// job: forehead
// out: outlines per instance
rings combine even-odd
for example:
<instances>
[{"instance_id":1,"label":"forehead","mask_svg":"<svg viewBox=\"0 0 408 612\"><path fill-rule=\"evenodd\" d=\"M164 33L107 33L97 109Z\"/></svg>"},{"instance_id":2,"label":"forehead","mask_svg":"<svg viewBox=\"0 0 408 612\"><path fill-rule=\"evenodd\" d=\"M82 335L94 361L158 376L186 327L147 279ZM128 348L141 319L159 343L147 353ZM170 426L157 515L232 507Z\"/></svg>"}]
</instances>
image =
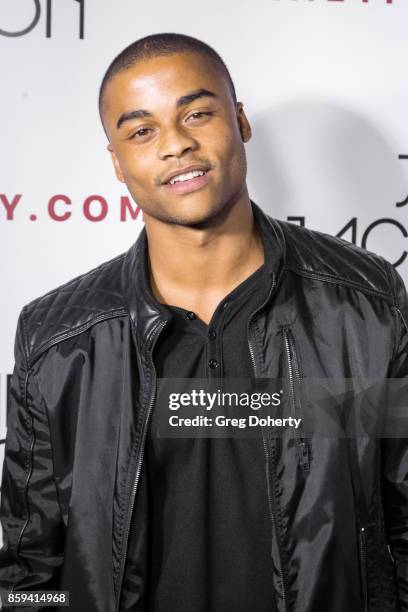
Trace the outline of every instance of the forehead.
<instances>
[{"instance_id":1,"label":"forehead","mask_svg":"<svg viewBox=\"0 0 408 612\"><path fill-rule=\"evenodd\" d=\"M141 108L154 112L156 108L167 106L174 106L177 99L187 93L201 88L213 91L221 98L228 95L229 90L227 80L219 68L203 55L198 53L183 52L138 61L131 67L122 71L113 77L106 87L104 94L104 114L107 116Z\"/></svg>"}]
</instances>

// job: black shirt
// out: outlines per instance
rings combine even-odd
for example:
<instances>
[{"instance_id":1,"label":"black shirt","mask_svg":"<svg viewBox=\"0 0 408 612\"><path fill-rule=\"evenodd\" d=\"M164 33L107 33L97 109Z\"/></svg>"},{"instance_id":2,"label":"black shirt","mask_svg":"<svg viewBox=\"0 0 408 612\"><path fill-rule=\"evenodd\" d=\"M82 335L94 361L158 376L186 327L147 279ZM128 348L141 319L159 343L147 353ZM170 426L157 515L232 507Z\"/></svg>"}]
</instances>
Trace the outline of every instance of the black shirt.
<instances>
[{"instance_id":1,"label":"black shirt","mask_svg":"<svg viewBox=\"0 0 408 612\"><path fill-rule=\"evenodd\" d=\"M151 562L149 609L156 612L273 612L276 608L273 591L271 549L271 523L267 497L265 458L261 439L225 438L172 439L156 437L157 415L153 410L146 450L151 514L150 548ZM264 302L272 283L273 261L273 246L263 237L265 263L238 286L219 303L208 326L192 312L176 306L165 306L172 316L155 348L154 360L158 377L195 378L250 377L254 375L250 358L247 336L247 321L254 310Z\"/></svg>"}]
</instances>

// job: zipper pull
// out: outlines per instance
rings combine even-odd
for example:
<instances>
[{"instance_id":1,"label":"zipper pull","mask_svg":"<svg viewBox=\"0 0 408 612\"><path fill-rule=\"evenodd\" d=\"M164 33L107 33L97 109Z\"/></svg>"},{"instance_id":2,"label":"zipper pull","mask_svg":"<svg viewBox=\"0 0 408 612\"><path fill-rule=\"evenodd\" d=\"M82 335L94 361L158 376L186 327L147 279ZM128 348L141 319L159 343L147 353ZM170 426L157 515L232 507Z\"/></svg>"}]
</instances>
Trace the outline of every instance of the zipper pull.
<instances>
[{"instance_id":1,"label":"zipper pull","mask_svg":"<svg viewBox=\"0 0 408 612\"><path fill-rule=\"evenodd\" d=\"M309 444L303 440L298 443L298 448L299 462L305 471L309 470L310 466L310 451Z\"/></svg>"},{"instance_id":2,"label":"zipper pull","mask_svg":"<svg viewBox=\"0 0 408 612\"><path fill-rule=\"evenodd\" d=\"M277 283L275 270L274 272L273 270L272 275L272 291L274 291L276 287Z\"/></svg>"}]
</instances>

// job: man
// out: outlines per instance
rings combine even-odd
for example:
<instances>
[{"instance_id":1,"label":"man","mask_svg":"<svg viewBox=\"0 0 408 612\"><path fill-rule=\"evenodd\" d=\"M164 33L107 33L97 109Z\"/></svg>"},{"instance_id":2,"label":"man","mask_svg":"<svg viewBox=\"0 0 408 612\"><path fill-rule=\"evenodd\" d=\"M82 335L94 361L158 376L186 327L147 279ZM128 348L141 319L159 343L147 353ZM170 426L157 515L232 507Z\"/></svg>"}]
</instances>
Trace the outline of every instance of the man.
<instances>
[{"instance_id":1,"label":"man","mask_svg":"<svg viewBox=\"0 0 408 612\"><path fill-rule=\"evenodd\" d=\"M339 239L270 218L248 198L244 144L251 136L250 126L222 58L204 43L183 35L159 34L137 41L122 52L109 67L100 90L100 112L115 170L143 211L145 226L131 250L24 307L19 321L3 477L1 516L5 543L1 553L0 575L2 588L18 590L69 590L72 609L97 611L280 612L388 612L408 609L408 448L405 440L347 439L312 439L286 431L279 439L269 433L253 439L157 438L156 386L158 378L284 378L293 386L303 378L382 378L407 376L408 310L403 283L390 263ZM298 398L293 399L294 412L303 416Z\"/></svg>"}]
</instances>

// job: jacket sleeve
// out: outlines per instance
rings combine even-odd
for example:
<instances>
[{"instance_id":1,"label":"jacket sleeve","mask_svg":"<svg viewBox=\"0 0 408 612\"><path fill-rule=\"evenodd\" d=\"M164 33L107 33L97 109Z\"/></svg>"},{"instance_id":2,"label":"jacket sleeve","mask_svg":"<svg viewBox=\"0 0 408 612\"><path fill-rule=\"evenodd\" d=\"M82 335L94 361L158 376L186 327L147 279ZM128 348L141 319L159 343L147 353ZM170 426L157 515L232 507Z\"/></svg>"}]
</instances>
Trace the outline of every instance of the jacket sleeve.
<instances>
[{"instance_id":1,"label":"jacket sleeve","mask_svg":"<svg viewBox=\"0 0 408 612\"><path fill-rule=\"evenodd\" d=\"M395 563L399 602L401 611L408 611L408 438L385 438L382 445L383 493L386 527L389 547ZM395 303L396 337L394 354L389 373L390 378L408 378L408 307L407 296L403 281L398 273L392 268Z\"/></svg>"},{"instance_id":2,"label":"jacket sleeve","mask_svg":"<svg viewBox=\"0 0 408 612\"><path fill-rule=\"evenodd\" d=\"M34 377L33 371L28 367L24 334L24 308L18 322L15 346L15 365L8 396L7 430L2 478L0 516L3 534L3 545L0 551L0 590L58 590L58 575L62 564L64 533L54 476L51 441L46 410ZM10 609L16 611L16 607Z\"/></svg>"}]
</instances>

